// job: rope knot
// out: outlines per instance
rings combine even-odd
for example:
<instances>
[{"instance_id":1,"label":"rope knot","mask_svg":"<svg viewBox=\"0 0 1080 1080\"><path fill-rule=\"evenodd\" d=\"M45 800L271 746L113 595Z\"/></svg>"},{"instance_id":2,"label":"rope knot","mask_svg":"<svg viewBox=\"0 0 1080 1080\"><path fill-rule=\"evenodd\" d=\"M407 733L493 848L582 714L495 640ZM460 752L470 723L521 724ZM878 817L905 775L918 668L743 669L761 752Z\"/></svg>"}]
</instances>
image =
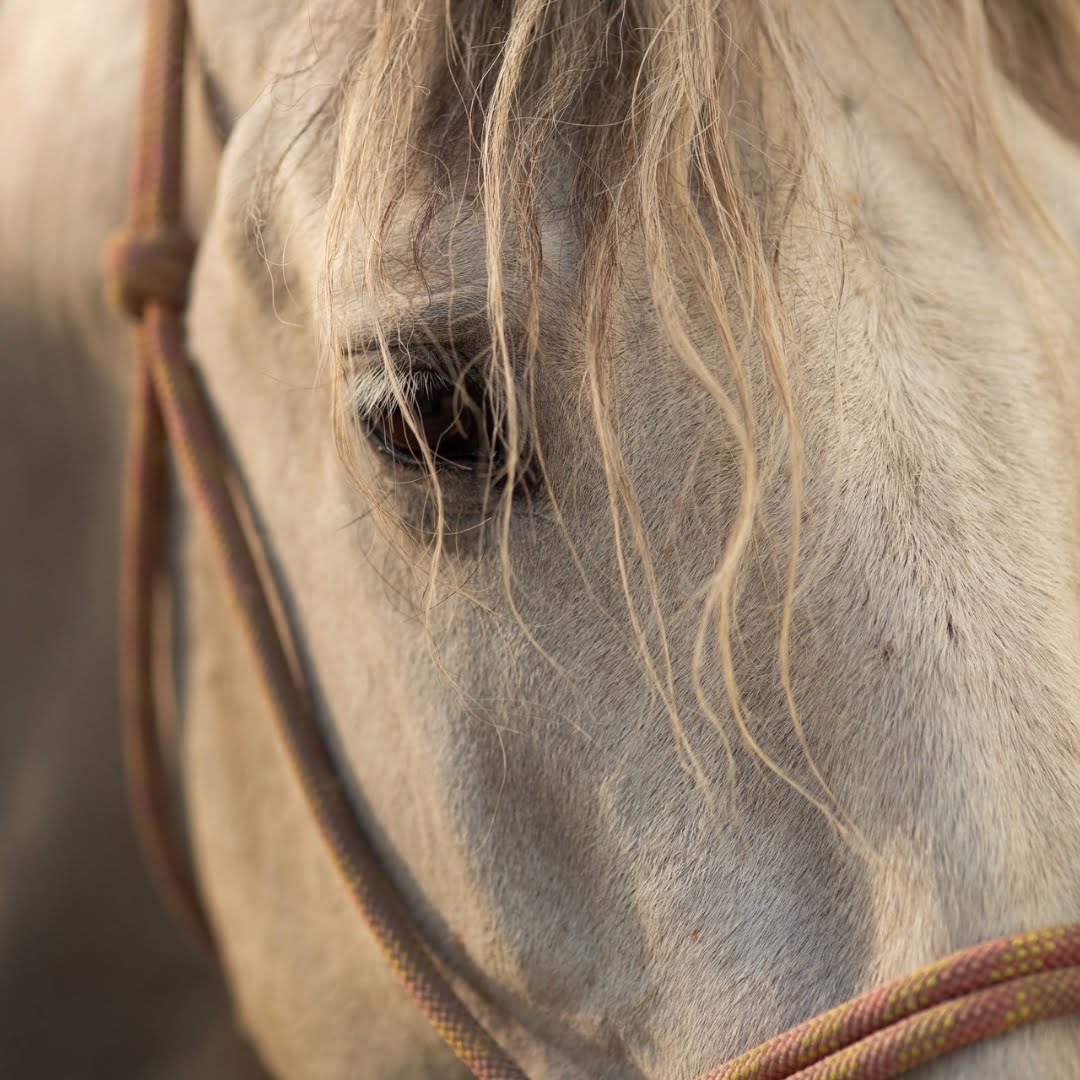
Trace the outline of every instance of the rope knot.
<instances>
[{"instance_id":1,"label":"rope knot","mask_svg":"<svg viewBox=\"0 0 1080 1080\"><path fill-rule=\"evenodd\" d=\"M147 302L157 302L181 312L186 304L188 286L195 253L195 246L184 229L177 225L163 225L148 231L122 229L107 242L104 255L106 290L110 302L136 320L140 319Z\"/></svg>"}]
</instances>

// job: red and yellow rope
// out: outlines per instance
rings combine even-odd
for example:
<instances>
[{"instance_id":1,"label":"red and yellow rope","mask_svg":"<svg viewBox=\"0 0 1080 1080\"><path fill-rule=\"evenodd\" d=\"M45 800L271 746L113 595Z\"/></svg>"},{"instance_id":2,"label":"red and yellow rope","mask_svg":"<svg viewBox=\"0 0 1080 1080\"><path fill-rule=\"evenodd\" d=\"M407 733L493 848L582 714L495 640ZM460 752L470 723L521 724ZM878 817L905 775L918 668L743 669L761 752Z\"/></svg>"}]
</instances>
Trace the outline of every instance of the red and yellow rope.
<instances>
[{"instance_id":1,"label":"red and yellow rope","mask_svg":"<svg viewBox=\"0 0 1080 1080\"><path fill-rule=\"evenodd\" d=\"M852 1077L868 1080L891 1078L963 1046L1037 1020L1080 1011L1080 925L1072 924L993 940L963 950L855 998L776 1037L703 1076L701 1080L828 1080Z\"/></svg>"}]
</instances>

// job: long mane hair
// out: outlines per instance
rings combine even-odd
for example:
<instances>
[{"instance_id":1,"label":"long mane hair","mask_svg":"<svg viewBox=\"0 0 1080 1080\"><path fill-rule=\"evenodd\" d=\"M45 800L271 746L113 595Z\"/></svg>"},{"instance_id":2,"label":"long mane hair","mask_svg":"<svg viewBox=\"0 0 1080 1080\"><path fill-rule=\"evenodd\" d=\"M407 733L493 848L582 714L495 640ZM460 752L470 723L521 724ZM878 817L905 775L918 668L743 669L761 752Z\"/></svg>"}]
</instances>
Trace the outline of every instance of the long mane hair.
<instances>
[{"instance_id":1,"label":"long mane hair","mask_svg":"<svg viewBox=\"0 0 1080 1080\"><path fill-rule=\"evenodd\" d=\"M785 488L783 596L777 604L776 655L792 726L806 749L789 669L794 602L800 583L800 531L805 468L795 391L799 357L783 296L781 232L793 201L808 199L843 221L826 156L819 152L817 110L827 89L800 30L799 4L786 0L385 0L374 4L338 98L337 161L329 203L325 290L337 357L350 352L336 302L358 279L373 298L374 334L393 394L404 409L415 390L390 358L402 336L393 316L405 275L431 280L459 221L479 222L485 242L481 306L489 340L480 361L507 447L501 484L488 493L503 555L504 583L513 603L510 533L515 486L532 469L559 514L542 447L529 442L538 425L535 378L543 352L542 310L551 260L544 247L544 216L556 213L579 244L566 320L585 364L584 407L603 469L627 611L643 662L681 740L682 731L647 525L630 475L611 378L619 357L622 294L629 289L662 329L667 360L691 379L736 446L738 500L702 599L694 671L700 706L723 736L732 716L740 738L767 761L744 712L733 651L741 576L776 487ZM1069 0L964 0L950 5L891 0L886 14L907 38L911 61L937 89L937 104L954 138L944 167L1005 247L1018 212L1049 235L1054 227L1007 152L1000 125L1003 79L1067 138L1080 138L1080 10ZM439 475L429 457L432 497L431 574L436 575L444 550L445 517ZM338 429L345 462L353 460L357 393L339 392ZM782 132L761 130L760 95L764 84L784 103ZM830 815L843 816L814 768L808 784L786 777ZM722 665L727 702L709 701L699 677L705 663ZM644 268L645 281L629 280L631 267Z\"/></svg>"}]
</instances>

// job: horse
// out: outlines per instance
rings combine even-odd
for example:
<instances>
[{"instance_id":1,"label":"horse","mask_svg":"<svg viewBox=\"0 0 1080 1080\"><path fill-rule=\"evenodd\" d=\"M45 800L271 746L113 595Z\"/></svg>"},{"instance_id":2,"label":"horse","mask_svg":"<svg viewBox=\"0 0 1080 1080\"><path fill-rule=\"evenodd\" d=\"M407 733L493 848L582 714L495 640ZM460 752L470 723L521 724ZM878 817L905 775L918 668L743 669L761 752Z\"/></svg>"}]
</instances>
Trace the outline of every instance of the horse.
<instances>
[{"instance_id":1,"label":"horse","mask_svg":"<svg viewBox=\"0 0 1080 1080\"><path fill-rule=\"evenodd\" d=\"M850 996L954 950L992 937L1076 919L1080 882L1080 490L1076 482L1080 88L1069 60L1080 41L1080 11L1068 0L978 0L950 5L832 0L378 0L366 6L192 0L184 165L187 221L199 251L184 321L190 350L243 487L351 806L460 997L530 1077L689 1077ZM0 192L7 505L23 510L7 536L6 577L12 795L3 876L45 895L58 870L103 892L112 863L70 866L77 808L114 777L110 768L72 768L66 816L49 815L50 763L113 722L111 561L128 345L100 297L99 245L121 220L139 54L137 5L113 0L86 13L10 0L0 10L8 157ZM178 701L175 742L194 862L239 1023L271 1073L286 1077L465 1075L401 991L354 914L285 759L203 535L184 509L172 533L171 677ZM1063 1017L961 1050L919 1075L1070 1077L1080 1063L1080 1025ZM213 986L162 945L195 1016L218 1015ZM23 933L87 905L67 892L55 906L16 905Z\"/></svg>"}]
</instances>

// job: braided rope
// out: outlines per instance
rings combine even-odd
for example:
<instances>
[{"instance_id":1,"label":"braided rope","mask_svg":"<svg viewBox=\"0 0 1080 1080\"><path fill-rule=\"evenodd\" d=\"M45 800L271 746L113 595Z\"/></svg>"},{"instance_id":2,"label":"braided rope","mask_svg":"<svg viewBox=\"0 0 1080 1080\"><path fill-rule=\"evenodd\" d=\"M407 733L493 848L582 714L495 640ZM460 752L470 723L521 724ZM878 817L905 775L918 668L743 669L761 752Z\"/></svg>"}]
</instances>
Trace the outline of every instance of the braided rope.
<instances>
[{"instance_id":1,"label":"braided rope","mask_svg":"<svg viewBox=\"0 0 1080 1080\"><path fill-rule=\"evenodd\" d=\"M129 229L111 242L104 258L113 296L139 323L126 513L122 607L123 663L121 676L130 779L135 815L153 868L202 941L211 942L209 925L184 856L182 834L169 810L152 685L152 608L155 579L161 574L165 510L164 440L172 446L178 478L211 542L214 557L250 649L278 736L337 870L382 954L410 997L458 1057L476 1076L490 1080L523 1080L524 1076L469 1012L435 964L363 832L345 794L295 664L287 629L276 620L270 590L261 575L239 512L241 489L230 481L230 467L210 407L187 356L180 322L192 249L181 232L182 99L186 20L184 0L149 0L147 16L145 66L132 179L132 213Z\"/></svg>"},{"instance_id":2,"label":"braided rope","mask_svg":"<svg viewBox=\"0 0 1080 1080\"><path fill-rule=\"evenodd\" d=\"M152 875L168 905L205 953L214 954L213 938L186 853L186 840L168 796L170 790L157 722L154 680L153 596L167 583L164 540L167 475L162 416L153 392L146 356L149 346L146 328L137 326L121 539L120 612L120 698L126 778L138 839ZM179 90L183 76L183 44L186 31L186 11L183 5L149 4L146 15L147 60L142 74L141 107L136 111L129 228L109 240L104 257L106 281L112 300L137 320L163 288L172 306L182 310L194 247L181 230L180 154L173 140L161 137L166 129L179 127L182 117ZM168 234L165 258L155 256L144 238L161 239ZM163 263L178 263L186 257L186 264L161 271Z\"/></svg>"},{"instance_id":3,"label":"braided rope","mask_svg":"<svg viewBox=\"0 0 1080 1080\"><path fill-rule=\"evenodd\" d=\"M1036 1021L1063 1015L1080 1009L1080 970L1074 968L1026 976L1006 984L981 990L916 1014L889 1028L872 1033L857 1043L793 1075L793 1080L844 1080L853 1076L865 1080L890 1080L959 1048Z\"/></svg>"},{"instance_id":4,"label":"braided rope","mask_svg":"<svg viewBox=\"0 0 1080 1080\"><path fill-rule=\"evenodd\" d=\"M482 1080L519 1080L524 1076L465 1007L442 974L368 841L350 804L316 719L273 580L260 570L257 540L244 526L251 518L201 385L186 353L181 320L194 248L181 227L182 86L187 14L184 0L148 0L143 89L137 119L129 228L107 246L105 264L111 295L138 322L121 575L122 702L129 784L137 828L153 872L200 942L212 950L213 939L169 800L153 693L153 601L165 575L166 439L173 449L178 477L205 531L254 662L279 739L334 864L383 956L408 994L461 1061ZM988 942L955 954L816 1017L704 1075L700 1080L886 1080L971 1042L1041 1019L1080 1010L1080 923Z\"/></svg>"},{"instance_id":5,"label":"braided rope","mask_svg":"<svg viewBox=\"0 0 1080 1080\"><path fill-rule=\"evenodd\" d=\"M704 1075L700 1080L819 1080L847 1077L893 1077L959 1047L1033 1021L1080 1010L1080 923L999 938L958 952L893 981L873 989L778 1036Z\"/></svg>"}]
</instances>

